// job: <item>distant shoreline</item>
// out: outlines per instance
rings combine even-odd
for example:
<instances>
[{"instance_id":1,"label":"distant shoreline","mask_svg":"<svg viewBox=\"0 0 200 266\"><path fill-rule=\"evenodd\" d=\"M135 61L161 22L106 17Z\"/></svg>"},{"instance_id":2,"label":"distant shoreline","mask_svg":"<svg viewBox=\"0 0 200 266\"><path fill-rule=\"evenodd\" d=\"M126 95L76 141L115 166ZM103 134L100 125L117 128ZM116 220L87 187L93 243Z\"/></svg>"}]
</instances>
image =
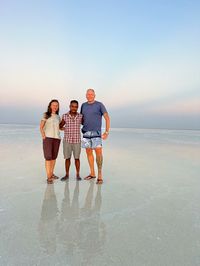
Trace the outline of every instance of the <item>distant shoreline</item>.
<instances>
[{"instance_id":1,"label":"distant shoreline","mask_svg":"<svg viewBox=\"0 0 200 266\"><path fill-rule=\"evenodd\" d=\"M111 131L114 130L112 131L125 130L160 130L177 131L200 131L200 127L199 129L195 128L194 129L190 128L161 128L163 127L159 128L155 128L151 127L153 128L148 127L150 128L140 127L141 128L135 127L111 127ZM6 125L21 126L38 126L39 128L39 124L35 123L0 123L0 126Z\"/></svg>"}]
</instances>

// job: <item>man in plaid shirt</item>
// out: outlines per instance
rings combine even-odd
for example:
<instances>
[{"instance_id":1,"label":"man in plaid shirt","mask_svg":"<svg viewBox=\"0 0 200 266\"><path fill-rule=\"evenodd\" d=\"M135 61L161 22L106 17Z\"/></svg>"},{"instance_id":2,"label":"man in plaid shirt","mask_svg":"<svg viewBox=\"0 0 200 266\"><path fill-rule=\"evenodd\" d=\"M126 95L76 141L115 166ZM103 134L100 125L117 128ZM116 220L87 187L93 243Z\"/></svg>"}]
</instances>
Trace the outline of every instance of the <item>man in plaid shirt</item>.
<instances>
[{"instance_id":1,"label":"man in plaid shirt","mask_svg":"<svg viewBox=\"0 0 200 266\"><path fill-rule=\"evenodd\" d=\"M80 129L82 122L82 114L81 114L77 112L78 108L78 101L74 100L73 99L70 103L70 111L62 116L62 120L60 124L60 128L65 130L64 131L63 148L63 152L65 160L65 164L66 174L65 176L61 178L61 181L66 181L69 177L69 170L71 162L71 157L72 153L75 160L76 174L76 176L77 180L81 180L80 173L80 164L81 142L81 136Z\"/></svg>"}]
</instances>

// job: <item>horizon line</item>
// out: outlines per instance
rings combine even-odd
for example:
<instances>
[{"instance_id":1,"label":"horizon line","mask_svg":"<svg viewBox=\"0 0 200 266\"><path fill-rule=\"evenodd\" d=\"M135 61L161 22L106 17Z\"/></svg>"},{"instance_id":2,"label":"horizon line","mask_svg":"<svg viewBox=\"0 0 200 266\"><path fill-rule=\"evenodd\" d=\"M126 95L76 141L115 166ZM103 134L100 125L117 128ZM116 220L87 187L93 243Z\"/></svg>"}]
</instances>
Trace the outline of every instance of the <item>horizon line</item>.
<instances>
[{"instance_id":1,"label":"horizon line","mask_svg":"<svg viewBox=\"0 0 200 266\"><path fill-rule=\"evenodd\" d=\"M193 128L195 129L189 128L181 128L183 129L177 128L168 128L160 127L162 128L156 127L112 127L109 129L113 130L111 129L143 129L150 130L148 129L157 130L167 130L171 131L175 130L180 131L200 131L200 128ZM16 125L21 126L19 125L24 126L36 126L36 124L39 128L39 123L0 123L0 125Z\"/></svg>"}]
</instances>

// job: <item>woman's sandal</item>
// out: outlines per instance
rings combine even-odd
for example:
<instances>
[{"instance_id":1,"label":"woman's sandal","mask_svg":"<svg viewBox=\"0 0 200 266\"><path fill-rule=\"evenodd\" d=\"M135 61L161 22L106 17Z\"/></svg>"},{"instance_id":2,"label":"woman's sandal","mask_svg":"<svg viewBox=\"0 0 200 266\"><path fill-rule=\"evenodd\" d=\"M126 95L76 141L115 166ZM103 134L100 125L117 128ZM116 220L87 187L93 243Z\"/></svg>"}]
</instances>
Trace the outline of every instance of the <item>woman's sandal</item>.
<instances>
[{"instance_id":1,"label":"woman's sandal","mask_svg":"<svg viewBox=\"0 0 200 266\"><path fill-rule=\"evenodd\" d=\"M59 179L59 177L53 174L52 177L54 179Z\"/></svg>"},{"instance_id":2,"label":"woman's sandal","mask_svg":"<svg viewBox=\"0 0 200 266\"><path fill-rule=\"evenodd\" d=\"M103 184L103 179L97 179L96 185L97 184Z\"/></svg>"}]
</instances>

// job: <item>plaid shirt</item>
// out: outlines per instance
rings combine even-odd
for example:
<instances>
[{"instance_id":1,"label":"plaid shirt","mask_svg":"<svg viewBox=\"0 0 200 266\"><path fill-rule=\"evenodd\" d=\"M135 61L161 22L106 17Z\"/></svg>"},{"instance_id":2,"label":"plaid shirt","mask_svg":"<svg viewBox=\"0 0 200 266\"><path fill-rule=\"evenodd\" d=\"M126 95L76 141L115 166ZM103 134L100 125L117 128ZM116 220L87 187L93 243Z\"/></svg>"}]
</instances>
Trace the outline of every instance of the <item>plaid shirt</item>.
<instances>
[{"instance_id":1,"label":"plaid shirt","mask_svg":"<svg viewBox=\"0 0 200 266\"><path fill-rule=\"evenodd\" d=\"M75 117L70 115L70 113L68 112L62 116L62 118L65 122L64 131L64 140L68 142L69 143L73 143L73 144L82 142L81 141L81 136L80 129L82 121L82 114L77 113L77 114Z\"/></svg>"}]
</instances>

